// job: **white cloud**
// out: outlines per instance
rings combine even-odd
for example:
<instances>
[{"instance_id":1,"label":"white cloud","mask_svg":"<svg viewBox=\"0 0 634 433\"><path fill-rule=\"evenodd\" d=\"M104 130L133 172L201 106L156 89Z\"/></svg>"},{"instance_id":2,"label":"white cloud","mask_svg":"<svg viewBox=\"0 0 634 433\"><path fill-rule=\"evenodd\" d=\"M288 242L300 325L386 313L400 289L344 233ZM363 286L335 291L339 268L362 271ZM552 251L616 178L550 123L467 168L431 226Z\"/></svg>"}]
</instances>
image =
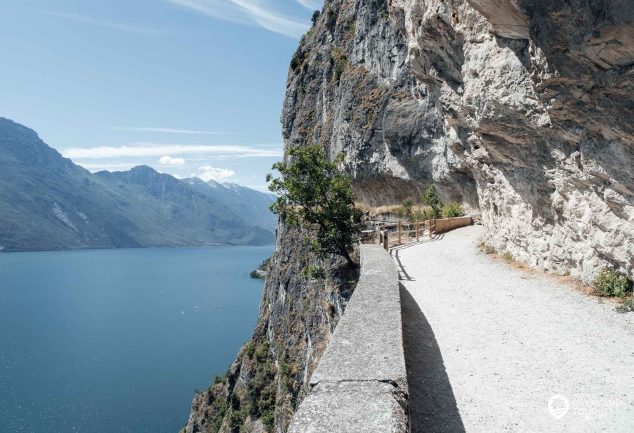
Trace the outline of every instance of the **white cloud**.
<instances>
[{"instance_id":1,"label":"white cloud","mask_svg":"<svg viewBox=\"0 0 634 433\"><path fill-rule=\"evenodd\" d=\"M297 0L298 4L299 3L303 6L309 9L316 10L321 10L323 6L323 0Z\"/></svg>"},{"instance_id":2,"label":"white cloud","mask_svg":"<svg viewBox=\"0 0 634 433\"><path fill-rule=\"evenodd\" d=\"M163 165L164 166L181 166L185 165L185 160L182 158L174 158L170 156L162 156L159 160L159 164Z\"/></svg>"},{"instance_id":3,"label":"white cloud","mask_svg":"<svg viewBox=\"0 0 634 433\"><path fill-rule=\"evenodd\" d=\"M171 3L211 16L222 19L248 24L256 24L269 30L289 37L298 38L307 31L309 27L309 23L294 17L290 17L275 10L270 0L165 0Z\"/></svg>"},{"instance_id":4,"label":"white cloud","mask_svg":"<svg viewBox=\"0 0 634 433\"><path fill-rule=\"evenodd\" d=\"M94 163L79 161L74 161L79 165L88 170L92 172L104 171L126 171L140 164L137 164L132 162L110 163L106 162L102 163Z\"/></svg>"},{"instance_id":5,"label":"white cloud","mask_svg":"<svg viewBox=\"0 0 634 433\"><path fill-rule=\"evenodd\" d=\"M46 15L82 23L87 25L135 33L144 34L157 34L162 32L153 28L117 23L103 20L83 15L71 13L52 11L43 11Z\"/></svg>"},{"instance_id":6,"label":"white cloud","mask_svg":"<svg viewBox=\"0 0 634 433\"><path fill-rule=\"evenodd\" d=\"M200 173L195 176L206 182L213 180L215 181L231 177L235 175L235 173L233 170L221 168L213 167L208 165L199 167Z\"/></svg>"},{"instance_id":7,"label":"white cloud","mask_svg":"<svg viewBox=\"0 0 634 433\"><path fill-rule=\"evenodd\" d=\"M133 143L135 144L115 147L113 146L104 146L85 148L81 147L69 148L62 151L63 156L73 159L105 159L125 157L160 157L166 155L179 155L206 154L221 157L236 157L247 158L270 157L278 157L282 156L282 152L280 148L258 148L250 146L234 145L189 145L177 144Z\"/></svg>"},{"instance_id":8,"label":"white cloud","mask_svg":"<svg viewBox=\"0 0 634 433\"><path fill-rule=\"evenodd\" d=\"M232 133L215 131L196 130L182 129L165 128L153 127L128 127L116 126L109 129L122 131L143 132L166 133L174 134L197 135L233 135Z\"/></svg>"}]
</instances>

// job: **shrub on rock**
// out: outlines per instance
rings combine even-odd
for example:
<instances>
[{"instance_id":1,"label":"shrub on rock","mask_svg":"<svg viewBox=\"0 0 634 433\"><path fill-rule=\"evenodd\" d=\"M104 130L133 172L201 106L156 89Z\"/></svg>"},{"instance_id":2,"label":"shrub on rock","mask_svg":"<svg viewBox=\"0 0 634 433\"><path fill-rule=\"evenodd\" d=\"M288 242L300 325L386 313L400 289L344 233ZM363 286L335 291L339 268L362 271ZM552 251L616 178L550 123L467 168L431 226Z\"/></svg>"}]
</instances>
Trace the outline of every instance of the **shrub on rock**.
<instances>
[{"instance_id":1,"label":"shrub on rock","mask_svg":"<svg viewBox=\"0 0 634 433\"><path fill-rule=\"evenodd\" d=\"M626 276L616 270L607 267L602 269L594 280L593 285L598 295L607 297L612 296L619 297L623 297L632 291L632 281Z\"/></svg>"},{"instance_id":2,"label":"shrub on rock","mask_svg":"<svg viewBox=\"0 0 634 433\"><path fill-rule=\"evenodd\" d=\"M443 205L442 210L442 216L445 218L460 217L464 215L464 212L462 207L459 203L455 202L450 202Z\"/></svg>"}]
</instances>

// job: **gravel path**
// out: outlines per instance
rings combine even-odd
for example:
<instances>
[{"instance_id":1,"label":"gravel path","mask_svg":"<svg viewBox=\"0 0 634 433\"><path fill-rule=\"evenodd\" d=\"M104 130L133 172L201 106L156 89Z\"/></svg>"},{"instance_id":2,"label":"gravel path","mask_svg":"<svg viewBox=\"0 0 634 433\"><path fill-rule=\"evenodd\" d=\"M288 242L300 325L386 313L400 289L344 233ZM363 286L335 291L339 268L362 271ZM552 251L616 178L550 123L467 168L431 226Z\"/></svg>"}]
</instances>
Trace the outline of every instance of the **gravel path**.
<instances>
[{"instance_id":1,"label":"gravel path","mask_svg":"<svg viewBox=\"0 0 634 433\"><path fill-rule=\"evenodd\" d=\"M401 268L406 354L410 378L413 433L485 432L558 433L634 432L634 313L617 314L612 303L600 303L595 299L579 293L547 276L516 269L479 251L477 244L482 234L482 227L474 226L446 233L442 239L391 251Z\"/></svg>"}]
</instances>

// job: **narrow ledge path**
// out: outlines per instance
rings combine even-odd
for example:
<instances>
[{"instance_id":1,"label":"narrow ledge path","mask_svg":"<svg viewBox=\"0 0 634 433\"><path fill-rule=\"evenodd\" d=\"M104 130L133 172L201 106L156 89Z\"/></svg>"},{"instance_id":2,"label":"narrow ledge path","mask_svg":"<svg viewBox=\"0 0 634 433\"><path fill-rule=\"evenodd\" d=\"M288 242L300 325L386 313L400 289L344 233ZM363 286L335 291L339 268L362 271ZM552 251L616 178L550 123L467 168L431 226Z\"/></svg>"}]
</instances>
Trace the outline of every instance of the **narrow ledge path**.
<instances>
[{"instance_id":1,"label":"narrow ledge path","mask_svg":"<svg viewBox=\"0 0 634 433\"><path fill-rule=\"evenodd\" d=\"M447 233L440 239L393 250L392 254L400 270L404 326L405 353L409 379L413 433L495 433L499 432L528 433L617 433L634 432L634 314L617 314L611 302L601 303L543 274L518 270L479 251L477 244L483 234L482 227L472 226Z\"/></svg>"}]
</instances>

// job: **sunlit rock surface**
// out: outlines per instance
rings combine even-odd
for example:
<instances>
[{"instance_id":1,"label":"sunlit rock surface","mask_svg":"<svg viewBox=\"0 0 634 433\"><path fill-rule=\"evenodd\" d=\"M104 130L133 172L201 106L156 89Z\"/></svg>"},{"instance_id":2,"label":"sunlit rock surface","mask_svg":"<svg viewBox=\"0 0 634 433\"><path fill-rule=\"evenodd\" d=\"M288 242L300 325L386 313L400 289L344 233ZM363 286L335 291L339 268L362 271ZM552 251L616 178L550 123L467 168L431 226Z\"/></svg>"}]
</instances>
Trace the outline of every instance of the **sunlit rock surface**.
<instances>
[{"instance_id":1,"label":"sunlit rock surface","mask_svg":"<svg viewBox=\"0 0 634 433\"><path fill-rule=\"evenodd\" d=\"M634 267L633 179L634 155L633 115L634 9L627 1L572 2L473 0L466 1L410 0L378 1L328 1L318 24L302 42L297 54L302 61L290 74L282 122L287 146L318 142L327 146L332 153L345 152L347 170L358 179L359 198L373 205L402 201L402 191L413 194L421 189L408 182L402 188L391 188L390 176L422 185L436 181L446 199L457 199L481 210L487 242L536 267L591 279L599 267L611 264L631 274Z\"/></svg>"}]
</instances>

